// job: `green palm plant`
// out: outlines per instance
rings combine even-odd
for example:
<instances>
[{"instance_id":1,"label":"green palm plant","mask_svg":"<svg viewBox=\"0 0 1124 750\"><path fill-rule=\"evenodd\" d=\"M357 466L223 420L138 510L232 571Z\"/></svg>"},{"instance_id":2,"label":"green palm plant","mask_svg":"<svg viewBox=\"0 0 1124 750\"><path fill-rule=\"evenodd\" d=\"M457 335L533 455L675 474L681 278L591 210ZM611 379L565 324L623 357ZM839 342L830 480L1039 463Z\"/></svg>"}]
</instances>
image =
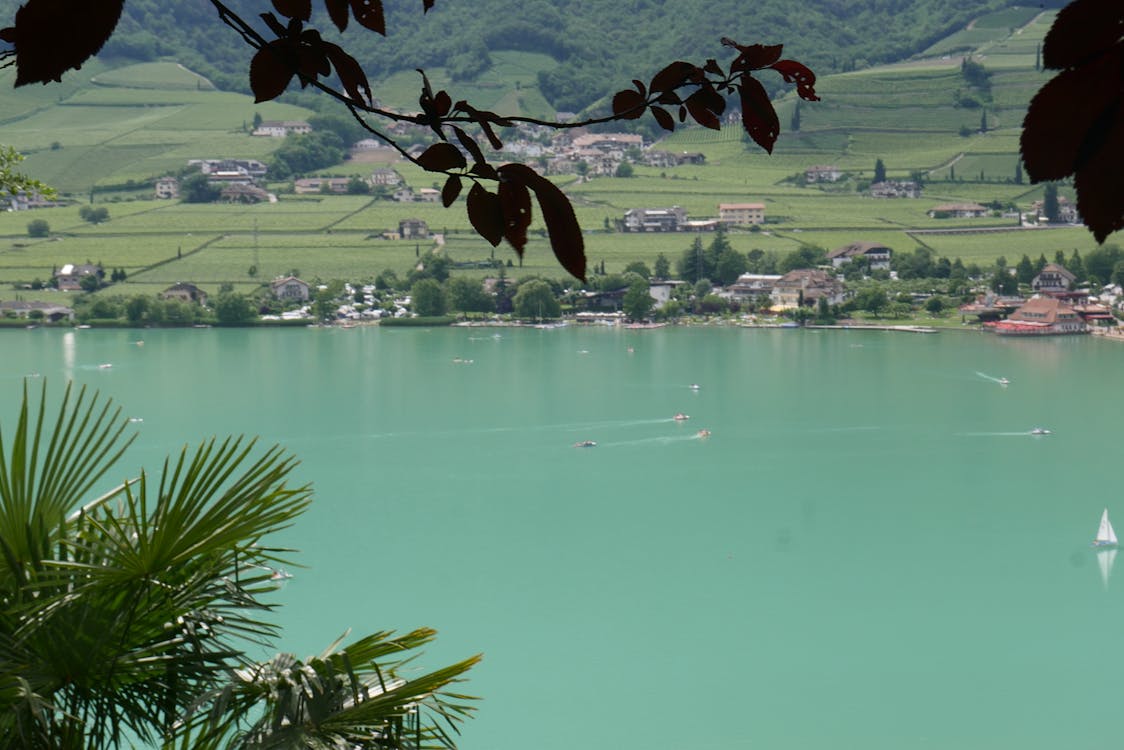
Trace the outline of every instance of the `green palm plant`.
<instances>
[{"instance_id":1,"label":"green palm plant","mask_svg":"<svg viewBox=\"0 0 1124 750\"><path fill-rule=\"evenodd\" d=\"M381 631L340 647L339 640L318 657L302 661L286 653L259 664L247 656L246 648L272 644L279 631L269 618L278 576L291 551L267 546L267 536L292 524L312 499L309 486L290 487L286 481L296 462L276 447L260 452L252 441L211 439L164 462L159 481L151 482L145 471L92 499L87 499L132 442L127 421L111 401L67 387L54 418L49 421L46 383L34 410L26 386L11 439L0 434L0 748L105 748L136 744L186 748L451 747L460 722L472 711L471 699L449 690L477 660L478 656L418 677L403 679L404 667L435 634L426 628L401 636Z\"/></svg>"}]
</instances>

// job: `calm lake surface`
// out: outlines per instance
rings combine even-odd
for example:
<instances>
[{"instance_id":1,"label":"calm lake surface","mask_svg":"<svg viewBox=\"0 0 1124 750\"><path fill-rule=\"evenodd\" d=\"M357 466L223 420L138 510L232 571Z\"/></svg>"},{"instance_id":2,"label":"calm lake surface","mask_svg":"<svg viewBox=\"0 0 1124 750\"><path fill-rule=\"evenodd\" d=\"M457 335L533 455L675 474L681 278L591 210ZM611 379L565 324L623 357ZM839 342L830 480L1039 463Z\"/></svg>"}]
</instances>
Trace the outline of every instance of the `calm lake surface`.
<instances>
[{"instance_id":1,"label":"calm lake surface","mask_svg":"<svg viewBox=\"0 0 1124 750\"><path fill-rule=\"evenodd\" d=\"M279 541L300 549L300 568L281 593L288 651L317 653L342 633L433 626L441 633L423 664L433 668L483 651L466 691L485 698L462 736L464 750L792 748L1060 748L1101 743L1124 702L1124 566L1106 581L1090 543L1104 506L1124 525L1119 459L1124 346L1090 337L1013 341L982 334L726 329L402 329L0 331L0 413L9 420L24 374L40 372L57 392L67 378L97 387L138 418L141 436L114 479L212 434L247 433L284 445L302 460L297 478L314 483L317 498L308 514Z\"/></svg>"}]
</instances>

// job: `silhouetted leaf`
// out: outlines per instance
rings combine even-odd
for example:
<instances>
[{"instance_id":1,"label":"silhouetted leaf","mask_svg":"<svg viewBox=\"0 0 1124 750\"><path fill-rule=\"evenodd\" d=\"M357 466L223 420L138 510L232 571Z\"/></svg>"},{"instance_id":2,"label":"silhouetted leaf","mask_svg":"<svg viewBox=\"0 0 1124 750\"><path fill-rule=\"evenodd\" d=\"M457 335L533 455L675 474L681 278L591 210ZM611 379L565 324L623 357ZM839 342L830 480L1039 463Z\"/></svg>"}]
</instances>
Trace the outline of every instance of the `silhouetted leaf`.
<instances>
[{"instance_id":1,"label":"silhouetted leaf","mask_svg":"<svg viewBox=\"0 0 1124 750\"><path fill-rule=\"evenodd\" d=\"M1058 70L1078 66L1107 51L1113 46L1119 44L1124 23L1124 3L1104 0L1074 0L1060 10L1044 40L1042 48L1042 60L1045 68Z\"/></svg>"},{"instance_id":2,"label":"silhouetted leaf","mask_svg":"<svg viewBox=\"0 0 1124 750\"><path fill-rule=\"evenodd\" d=\"M737 87L741 103L743 127L750 137L770 154L779 134L779 120L764 88L760 82L746 74Z\"/></svg>"},{"instance_id":3,"label":"silhouetted leaf","mask_svg":"<svg viewBox=\"0 0 1124 750\"><path fill-rule=\"evenodd\" d=\"M385 19L381 0L350 0L353 15L358 23L366 28L385 36Z\"/></svg>"},{"instance_id":4,"label":"silhouetted leaf","mask_svg":"<svg viewBox=\"0 0 1124 750\"><path fill-rule=\"evenodd\" d=\"M666 110L660 107L652 107L650 109L652 114L659 125L666 130L671 131L675 131L675 121L673 116Z\"/></svg>"},{"instance_id":5,"label":"silhouetted leaf","mask_svg":"<svg viewBox=\"0 0 1124 750\"><path fill-rule=\"evenodd\" d=\"M765 45L757 44L745 46L734 44L740 53L730 65L731 72L737 72L747 70L758 70L769 66L778 61L783 49L783 45Z\"/></svg>"},{"instance_id":6,"label":"silhouetted leaf","mask_svg":"<svg viewBox=\"0 0 1124 750\"><path fill-rule=\"evenodd\" d=\"M261 18L275 35L279 37L286 37L289 33L288 27L280 22L273 13L269 12L259 14Z\"/></svg>"},{"instance_id":7,"label":"silhouetted leaf","mask_svg":"<svg viewBox=\"0 0 1124 750\"><path fill-rule=\"evenodd\" d=\"M423 0L423 14L429 11L434 5L434 0Z\"/></svg>"},{"instance_id":8,"label":"silhouetted leaf","mask_svg":"<svg viewBox=\"0 0 1124 750\"><path fill-rule=\"evenodd\" d=\"M652 92L661 92L674 89L686 82L697 70L697 66L685 61L675 61L664 68L652 78L649 88Z\"/></svg>"},{"instance_id":9,"label":"silhouetted leaf","mask_svg":"<svg viewBox=\"0 0 1124 750\"><path fill-rule=\"evenodd\" d=\"M121 14L123 0L102 0L98 2L72 2L60 8L57 0L30 0L16 11L14 27L4 30L5 39L15 46L17 72L15 86L36 82L60 81L63 73L72 69L79 69L84 62L98 52L112 33Z\"/></svg>"},{"instance_id":10,"label":"silhouetted leaf","mask_svg":"<svg viewBox=\"0 0 1124 750\"><path fill-rule=\"evenodd\" d=\"M436 113L439 117L443 117L447 115L451 109L452 101L447 91L441 90L434 97L434 108Z\"/></svg>"},{"instance_id":11,"label":"silhouetted leaf","mask_svg":"<svg viewBox=\"0 0 1124 750\"><path fill-rule=\"evenodd\" d=\"M462 187L462 180L456 175L450 175L444 184L441 195L443 205L447 208L452 205L460 194Z\"/></svg>"},{"instance_id":12,"label":"silhouetted leaf","mask_svg":"<svg viewBox=\"0 0 1124 750\"><path fill-rule=\"evenodd\" d=\"M686 106L691 115L699 124L711 129L720 130L721 126L720 116L725 108L725 99L712 88L704 86L699 88L686 99Z\"/></svg>"},{"instance_id":13,"label":"silhouetted leaf","mask_svg":"<svg viewBox=\"0 0 1124 750\"><path fill-rule=\"evenodd\" d=\"M486 162L484 155L476 142L467 133L457 126L452 126L453 131L461 144L469 153L472 157L475 164Z\"/></svg>"},{"instance_id":14,"label":"silhouetted leaf","mask_svg":"<svg viewBox=\"0 0 1124 750\"><path fill-rule=\"evenodd\" d=\"M478 183L474 183L468 194L466 202L468 215L470 222L479 235L494 246L498 246L504 236L504 219L503 210L498 196L488 191Z\"/></svg>"},{"instance_id":15,"label":"silhouetted leaf","mask_svg":"<svg viewBox=\"0 0 1124 750\"><path fill-rule=\"evenodd\" d=\"M1091 230L1098 243L1103 243L1111 232L1124 230L1124 191L1120 187L1121 176L1124 172L1124 123L1118 113L1114 120L1114 130L1106 134L1105 147L1099 154L1099 158L1091 161L1075 173L1074 184L1077 195L1077 207L1084 223Z\"/></svg>"},{"instance_id":16,"label":"silhouetted leaf","mask_svg":"<svg viewBox=\"0 0 1124 750\"><path fill-rule=\"evenodd\" d=\"M642 96L646 96L646 88L644 83L638 79L633 79L633 83L637 90Z\"/></svg>"},{"instance_id":17,"label":"silhouetted leaf","mask_svg":"<svg viewBox=\"0 0 1124 750\"><path fill-rule=\"evenodd\" d=\"M614 95L612 102L612 109L614 116L621 117L625 119L631 120L640 118L644 113L646 103L644 96L637 91L632 89L627 89L621 91Z\"/></svg>"},{"instance_id":18,"label":"silhouetted leaf","mask_svg":"<svg viewBox=\"0 0 1124 750\"><path fill-rule=\"evenodd\" d=\"M526 185L513 179L502 179L503 173L502 165L500 169L501 179L497 190L504 217L504 237L516 251L518 255L522 257L527 241L527 229L532 221L530 193Z\"/></svg>"},{"instance_id":19,"label":"silhouetted leaf","mask_svg":"<svg viewBox=\"0 0 1124 750\"><path fill-rule=\"evenodd\" d=\"M477 162L469 169L469 173L480 177L484 179L499 180L499 174L493 166L485 162Z\"/></svg>"},{"instance_id":20,"label":"silhouetted leaf","mask_svg":"<svg viewBox=\"0 0 1124 750\"><path fill-rule=\"evenodd\" d=\"M464 168L467 164L465 157L454 145L446 142L431 144L416 160L425 170L440 172L458 168Z\"/></svg>"},{"instance_id":21,"label":"silhouetted leaf","mask_svg":"<svg viewBox=\"0 0 1124 750\"><path fill-rule=\"evenodd\" d=\"M255 97L255 102L271 101L285 91L295 73L291 65L286 63L284 57L286 50L284 43L280 41L275 41L257 51L251 61L249 71L250 85Z\"/></svg>"},{"instance_id":22,"label":"silhouetted leaf","mask_svg":"<svg viewBox=\"0 0 1124 750\"><path fill-rule=\"evenodd\" d=\"M808 101L819 101L820 97L815 93L814 86L816 77L812 71L804 65L794 60L781 60L769 66L781 74L785 81L791 83L796 83L798 96Z\"/></svg>"},{"instance_id":23,"label":"silhouetted leaf","mask_svg":"<svg viewBox=\"0 0 1124 750\"><path fill-rule=\"evenodd\" d=\"M1094 157L1099 147L1097 135L1111 130L1103 120L1106 116L1117 117L1119 110L1119 93L1104 85L1105 75L1110 81L1119 69L1120 56L1103 57L1098 63L1062 72L1046 83L1032 99L1023 123L1020 147L1028 176L1034 181L1064 179Z\"/></svg>"},{"instance_id":24,"label":"silhouetted leaf","mask_svg":"<svg viewBox=\"0 0 1124 750\"><path fill-rule=\"evenodd\" d=\"M372 100L370 87L366 75L357 61L336 44L324 43L323 48L333 67L334 67L344 89L353 100L360 103L366 102L370 104Z\"/></svg>"},{"instance_id":25,"label":"silhouetted leaf","mask_svg":"<svg viewBox=\"0 0 1124 750\"><path fill-rule=\"evenodd\" d=\"M337 28L342 32L346 30L350 17L348 0L324 0L330 18Z\"/></svg>"},{"instance_id":26,"label":"silhouetted leaf","mask_svg":"<svg viewBox=\"0 0 1124 750\"><path fill-rule=\"evenodd\" d=\"M656 101L657 103L667 105L678 105L683 103L682 99L676 91L667 91L660 94Z\"/></svg>"},{"instance_id":27,"label":"silhouetted leaf","mask_svg":"<svg viewBox=\"0 0 1124 750\"><path fill-rule=\"evenodd\" d=\"M311 12L311 0L272 0L273 7L281 14L289 18L297 18L306 22L310 20Z\"/></svg>"},{"instance_id":28,"label":"silhouetted leaf","mask_svg":"<svg viewBox=\"0 0 1124 750\"><path fill-rule=\"evenodd\" d=\"M725 77L725 72L715 59L711 58L705 63L704 69L706 72L719 77Z\"/></svg>"},{"instance_id":29,"label":"silhouetted leaf","mask_svg":"<svg viewBox=\"0 0 1124 750\"><path fill-rule=\"evenodd\" d=\"M585 282L586 262L583 236L571 204L561 189L526 165L514 163L502 165L500 169L503 177L524 184L535 193L556 259L569 273Z\"/></svg>"}]
</instances>

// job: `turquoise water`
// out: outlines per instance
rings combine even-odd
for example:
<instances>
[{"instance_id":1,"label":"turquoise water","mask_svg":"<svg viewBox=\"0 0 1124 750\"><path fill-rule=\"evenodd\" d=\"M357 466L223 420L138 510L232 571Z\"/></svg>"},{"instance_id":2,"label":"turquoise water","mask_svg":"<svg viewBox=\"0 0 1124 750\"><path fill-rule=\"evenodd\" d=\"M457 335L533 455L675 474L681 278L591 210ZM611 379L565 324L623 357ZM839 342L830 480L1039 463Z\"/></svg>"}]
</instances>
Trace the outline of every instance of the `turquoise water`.
<instances>
[{"instance_id":1,"label":"turquoise water","mask_svg":"<svg viewBox=\"0 0 1124 750\"><path fill-rule=\"evenodd\" d=\"M97 386L144 422L120 476L210 434L245 433L283 444L303 460L297 475L316 486L315 506L282 541L300 549L303 564L283 591L286 649L315 653L342 633L432 626L441 630L426 667L484 652L466 690L485 698L462 738L463 750L672 748L1057 748L1102 742L1124 699L1124 567L1105 583L1090 543L1103 506L1124 523L1118 475L1124 345L1090 338L1013 341L980 334L696 329L564 329L185 330L137 331L11 331L0 334L0 384L8 417L23 374L36 371L58 385L66 378ZM1026 434L1037 425L1054 431L1043 438Z\"/></svg>"}]
</instances>

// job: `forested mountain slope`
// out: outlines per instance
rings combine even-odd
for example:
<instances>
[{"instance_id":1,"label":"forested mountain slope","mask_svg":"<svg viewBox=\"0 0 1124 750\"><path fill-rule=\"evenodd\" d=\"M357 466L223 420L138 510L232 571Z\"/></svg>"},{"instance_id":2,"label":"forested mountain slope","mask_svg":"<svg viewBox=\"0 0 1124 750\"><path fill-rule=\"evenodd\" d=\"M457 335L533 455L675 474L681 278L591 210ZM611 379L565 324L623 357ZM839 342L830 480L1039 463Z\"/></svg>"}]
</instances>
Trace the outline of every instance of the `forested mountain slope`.
<instances>
[{"instance_id":1,"label":"forested mountain slope","mask_svg":"<svg viewBox=\"0 0 1124 750\"><path fill-rule=\"evenodd\" d=\"M698 61L722 55L718 40L725 35L741 42L785 43L786 55L804 61L822 74L908 58L984 12L1011 5L1010 0L965 0L951 4L943 0L758 0L750 5L739 0L523 0L438 0L429 14L423 14L421 0L385 0L388 38L357 29L346 34L346 45L375 81L399 70L444 66L455 79L470 80L489 67L489 51L519 49L550 53L560 64L539 76L539 89L555 109L578 111L633 78L650 76L658 65L681 57ZM249 50L232 30L221 24L208 0L127 0L122 19L104 54L144 60L167 55L210 78L219 88L246 91ZM226 0L230 6L250 20L272 7L263 0ZM329 37L332 30L319 2L314 2L315 22ZM18 0L0 0L0 16L13 19Z\"/></svg>"}]
</instances>

